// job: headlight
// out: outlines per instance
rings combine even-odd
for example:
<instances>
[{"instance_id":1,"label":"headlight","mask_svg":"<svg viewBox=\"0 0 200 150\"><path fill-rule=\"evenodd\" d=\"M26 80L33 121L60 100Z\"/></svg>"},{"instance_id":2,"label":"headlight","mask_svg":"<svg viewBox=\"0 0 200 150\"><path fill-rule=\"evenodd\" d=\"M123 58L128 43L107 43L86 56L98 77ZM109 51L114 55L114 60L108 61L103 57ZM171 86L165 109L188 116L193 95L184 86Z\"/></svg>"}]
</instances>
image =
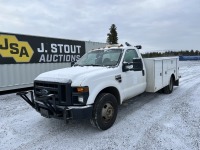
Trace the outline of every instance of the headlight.
<instances>
[{"instance_id":1,"label":"headlight","mask_svg":"<svg viewBox=\"0 0 200 150\"><path fill-rule=\"evenodd\" d=\"M79 102L82 103L84 102L84 100L83 96L79 96L78 99Z\"/></svg>"},{"instance_id":2,"label":"headlight","mask_svg":"<svg viewBox=\"0 0 200 150\"><path fill-rule=\"evenodd\" d=\"M87 86L80 87L82 86L78 87L73 87L72 90L73 88L72 92L73 90L72 97L72 101L73 105L85 105L87 102L88 96L89 98L89 87Z\"/></svg>"}]
</instances>

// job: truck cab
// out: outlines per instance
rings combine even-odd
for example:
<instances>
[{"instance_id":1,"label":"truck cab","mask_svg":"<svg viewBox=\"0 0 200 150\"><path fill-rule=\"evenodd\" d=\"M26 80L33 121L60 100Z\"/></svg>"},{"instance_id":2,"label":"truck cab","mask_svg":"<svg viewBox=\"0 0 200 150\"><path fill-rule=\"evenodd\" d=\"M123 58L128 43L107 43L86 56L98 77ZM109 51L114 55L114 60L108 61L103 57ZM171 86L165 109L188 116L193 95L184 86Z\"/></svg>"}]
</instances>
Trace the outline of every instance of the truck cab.
<instances>
[{"instance_id":1,"label":"truck cab","mask_svg":"<svg viewBox=\"0 0 200 150\"><path fill-rule=\"evenodd\" d=\"M149 84L147 82L147 73L144 60L139 52L140 46L135 46L111 45L104 48L95 49L90 51L80 58L80 60L71 67L52 71L40 74L34 81L34 92L30 90L31 96L31 100L26 96L28 92L17 93L44 117L63 119L67 121L71 119L90 119L92 124L102 130L105 130L111 127L114 123L116 119L119 105L124 101L144 92ZM163 85L156 89L154 85L154 91L163 90L165 91L170 88L170 93L175 83L177 84L178 78L175 74L173 78L171 75L167 85ZM149 71L149 74L153 74Z\"/></svg>"}]
</instances>

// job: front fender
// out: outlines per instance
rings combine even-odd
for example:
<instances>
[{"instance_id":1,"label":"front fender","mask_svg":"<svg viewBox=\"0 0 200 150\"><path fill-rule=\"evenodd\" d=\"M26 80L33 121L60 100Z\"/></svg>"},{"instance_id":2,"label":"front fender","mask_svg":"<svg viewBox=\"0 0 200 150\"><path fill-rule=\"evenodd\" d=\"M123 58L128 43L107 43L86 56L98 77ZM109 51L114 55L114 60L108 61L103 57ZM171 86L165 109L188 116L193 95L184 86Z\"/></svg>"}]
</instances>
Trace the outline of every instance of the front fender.
<instances>
[{"instance_id":1,"label":"front fender","mask_svg":"<svg viewBox=\"0 0 200 150\"><path fill-rule=\"evenodd\" d=\"M122 84L115 81L103 82L104 81L100 82L99 83L99 84L94 86L88 87L90 88L89 91L89 96L87 102L88 106L89 104L93 104L98 94L104 89L108 87L115 87L119 92L120 97L120 104L122 101L123 97L124 97L122 92L120 92L121 90L122 91L120 84Z\"/></svg>"}]
</instances>

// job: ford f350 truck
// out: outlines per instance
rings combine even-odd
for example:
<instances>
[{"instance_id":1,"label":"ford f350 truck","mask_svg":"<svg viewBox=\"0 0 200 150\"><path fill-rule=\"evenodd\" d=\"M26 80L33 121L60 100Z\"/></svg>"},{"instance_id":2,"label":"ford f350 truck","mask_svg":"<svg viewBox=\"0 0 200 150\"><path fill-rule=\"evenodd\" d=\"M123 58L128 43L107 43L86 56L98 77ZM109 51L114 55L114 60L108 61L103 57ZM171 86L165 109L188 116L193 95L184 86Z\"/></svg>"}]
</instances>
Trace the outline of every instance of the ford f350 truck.
<instances>
[{"instance_id":1,"label":"ford f350 truck","mask_svg":"<svg viewBox=\"0 0 200 150\"><path fill-rule=\"evenodd\" d=\"M55 118L62 119L66 121L73 119L90 119L92 124L102 130L105 130L111 127L114 123L116 119L118 111L118 105L122 104L125 100L129 99L144 92L155 92L160 91L169 95L173 90L173 86L179 86L179 74L178 57L147 58L143 59L139 51L142 46L132 46L126 43L126 46L120 45L111 45L104 48L95 49L90 51L81 57L77 63L73 67L56 70L40 74L34 81L34 91L27 91L18 93L21 97L43 116L49 118Z\"/></svg>"}]
</instances>

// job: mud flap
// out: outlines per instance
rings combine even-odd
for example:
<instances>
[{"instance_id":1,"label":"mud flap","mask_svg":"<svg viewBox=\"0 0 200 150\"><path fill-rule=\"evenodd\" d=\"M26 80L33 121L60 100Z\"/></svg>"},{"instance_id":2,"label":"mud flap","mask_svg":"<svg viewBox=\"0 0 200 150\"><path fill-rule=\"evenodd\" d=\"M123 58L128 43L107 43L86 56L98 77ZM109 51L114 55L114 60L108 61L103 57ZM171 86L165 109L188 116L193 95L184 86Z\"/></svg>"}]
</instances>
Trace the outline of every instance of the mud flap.
<instances>
[{"instance_id":1,"label":"mud flap","mask_svg":"<svg viewBox=\"0 0 200 150\"><path fill-rule=\"evenodd\" d=\"M179 86L179 79L175 81L174 84L175 86Z\"/></svg>"}]
</instances>

